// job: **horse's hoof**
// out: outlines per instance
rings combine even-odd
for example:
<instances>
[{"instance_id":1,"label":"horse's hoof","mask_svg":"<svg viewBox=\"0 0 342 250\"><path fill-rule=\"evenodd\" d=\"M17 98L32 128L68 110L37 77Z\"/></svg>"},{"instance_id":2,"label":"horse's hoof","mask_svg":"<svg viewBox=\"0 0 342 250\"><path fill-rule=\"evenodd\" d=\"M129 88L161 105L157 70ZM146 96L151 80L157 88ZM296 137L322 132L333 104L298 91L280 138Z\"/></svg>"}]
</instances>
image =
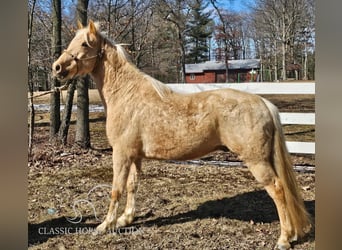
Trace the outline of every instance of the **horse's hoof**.
<instances>
[{"instance_id":1,"label":"horse's hoof","mask_svg":"<svg viewBox=\"0 0 342 250\"><path fill-rule=\"evenodd\" d=\"M125 227L130 224L131 224L134 218L132 215L128 215L125 214L121 215L118 219L116 224L116 228L120 228Z\"/></svg>"},{"instance_id":2,"label":"horse's hoof","mask_svg":"<svg viewBox=\"0 0 342 250\"><path fill-rule=\"evenodd\" d=\"M108 223L105 221L104 221L99 225L98 225L96 229L93 233L94 235L103 234L107 231L108 227Z\"/></svg>"},{"instance_id":3,"label":"horse's hoof","mask_svg":"<svg viewBox=\"0 0 342 250\"><path fill-rule=\"evenodd\" d=\"M121 217L117 220L116 227L117 228L121 228L127 226L128 224L125 219L126 218L121 218Z\"/></svg>"},{"instance_id":4,"label":"horse's hoof","mask_svg":"<svg viewBox=\"0 0 342 250\"><path fill-rule=\"evenodd\" d=\"M273 249L280 250L285 250L290 249L291 245L288 243L277 243L276 247Z\"/></svg>"},{"instance_id":5,"label":"horse's hoof","mask_svg":"<svg viewBox=\"0 0 342 250\"><path fill-rule=\"evenodd\" d=\"M293 235L295 236L291 237L289 241L292 242L297 241L298 240L298 236L297 235Z\"/></svg>"}]
</instances>

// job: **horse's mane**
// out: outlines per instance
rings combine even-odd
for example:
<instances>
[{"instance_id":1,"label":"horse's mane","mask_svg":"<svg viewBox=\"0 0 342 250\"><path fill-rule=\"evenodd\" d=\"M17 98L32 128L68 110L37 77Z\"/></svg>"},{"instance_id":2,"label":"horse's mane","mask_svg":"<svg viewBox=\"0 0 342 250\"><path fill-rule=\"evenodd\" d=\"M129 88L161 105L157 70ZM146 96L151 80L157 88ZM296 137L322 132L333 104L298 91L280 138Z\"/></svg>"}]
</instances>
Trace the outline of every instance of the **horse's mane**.
<instances>
[{"instance_id":1,"label":"horse's mane","mask_svg":"<svg viewBox=\"0 0 342 250\"><path fill-rule=\"evenodd\" d=\"M141 74L142 78L147 80L162 99L168 98L166 97L173 92L167 85L161 82L149 75L143 72L139 69L134 64L131 60L130 56L129 55L126 51L122 44L118 44L109 40L105 35L101 33L101 35L105 42L107 44L111 47L115 49L117 55L117 59L121 62L118 63L123 64L128 63L130 66L140 74Z\"/></svg>"}]
</instances>

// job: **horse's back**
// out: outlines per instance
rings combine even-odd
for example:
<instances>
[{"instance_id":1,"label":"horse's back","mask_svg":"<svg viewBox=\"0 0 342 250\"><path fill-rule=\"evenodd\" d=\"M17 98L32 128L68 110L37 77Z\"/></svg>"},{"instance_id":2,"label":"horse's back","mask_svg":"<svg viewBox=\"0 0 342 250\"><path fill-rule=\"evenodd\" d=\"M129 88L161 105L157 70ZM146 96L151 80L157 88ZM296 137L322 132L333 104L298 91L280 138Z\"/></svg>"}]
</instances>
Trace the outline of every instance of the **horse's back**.
<instances>
[{"instance_id":1,"label":"horse's back","mask_svg":"<svg viewBox=\"0 0 342 250\"><path fill-rule=\"evenodd\" d=\"M145 156L153 158L192 158L197 157L216 149L218 147L223 145L238 153L246 152L245 148L257 148L270 138L263 136L265 129L268 134L272 134L272 126L270 114L261 97L240 91L229 89L222 89L220 90L206 91L193 94L182 94L174 93L165 100L155 103L147 105L141 112L145 114L141 125L143 148Z\"/></svg>"}]
</instances>

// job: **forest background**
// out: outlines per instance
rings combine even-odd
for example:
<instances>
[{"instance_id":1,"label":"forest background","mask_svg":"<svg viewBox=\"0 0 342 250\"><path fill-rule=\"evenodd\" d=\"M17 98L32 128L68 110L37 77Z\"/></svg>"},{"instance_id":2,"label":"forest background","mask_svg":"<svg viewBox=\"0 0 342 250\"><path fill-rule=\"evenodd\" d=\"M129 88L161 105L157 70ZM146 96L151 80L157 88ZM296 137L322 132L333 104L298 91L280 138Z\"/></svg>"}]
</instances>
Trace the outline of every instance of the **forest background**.
<instances>
[{"instance_id":1,"label":"forest background","mask_svg":"<svg viewBox=\"0 0 342 250\"><path fill-rule=\"evenodd\" d=\"M291 75L291 67L300 67L300 74L299 79L308 79L313 80L315 76L315 27L314 23L315 4L313 0L256 0L240 1L232 0L226 1L218 0L87 0L87 18L100 22L102 29L110 39L116 42L129 44L127 48L131 55L134 63L143 71L164 82L171 83L184 82L184 63L198 63L206 61L217 61L258 58L262 61L263 70L271 72L273 81L284 80L295 77ZM64 49L75 34L77 21L77 9L81 1L73 0L28 0L29 20L32 24L29 35L30 43L29 80L33 82L35 90L46 90L51 88L51 65L54 60L52 40L53 35L53 5L58 1L61 6L61 44L57 45Z\"/></svg>"},{"instance_id":2,"label":"forest background","mask_svg":"<svg viewBox=\"0 0 342 250\"><path fill-rule=\"evenodd\" d=\"M50 90L50 140L56 139L66 144L75 89L77 94L77 121L75 143L84 148L90 148L89 121L89 102L88 89L96 87L89 77L81 78L69 85L65 108L62 115L59 88L62 84L52 77L51 66L75 35L78 20L85 26L90 18L99 22L102 30L109 39L119 43L128 44L126 48L136 66L146 73L165 83L185 83L185 64L209 61L225 62L227 76L229 61L241 59L260 59L261 65L259 75L268 76L268 81L285 81L293 79L315 80L315 0L246 0L242 1L204 0L55 0L48 1L38 0L28 0L28 89L30 93L29 104L29 152L31 152L35 116L33 95L35 91Z\"/></svg>"}]
</instances>

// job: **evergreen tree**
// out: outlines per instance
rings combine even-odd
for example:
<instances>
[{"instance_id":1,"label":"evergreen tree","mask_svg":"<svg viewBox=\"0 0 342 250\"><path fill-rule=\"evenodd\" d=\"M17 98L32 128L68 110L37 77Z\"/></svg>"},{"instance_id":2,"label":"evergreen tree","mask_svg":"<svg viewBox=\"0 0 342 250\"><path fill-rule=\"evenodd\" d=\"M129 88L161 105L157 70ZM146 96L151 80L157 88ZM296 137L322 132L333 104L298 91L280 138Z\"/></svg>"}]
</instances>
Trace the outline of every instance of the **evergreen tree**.
<instances>
[{"instance_id":1,"label":"evergreen tree","mask_svg":"<svg viewBox=\"0 0 342 250\"><path fill-rule=\"evenodd\" d=\"M194 0L190 2L191 14L191 18L187 25L187 48L186 63L198 63L210 60L209 55L209 40L213 32L213 22L211 18L210 19L211 13L210 11L205 11L209 3L207 3L203 0Z\"/></svg>"}]
</instances>

